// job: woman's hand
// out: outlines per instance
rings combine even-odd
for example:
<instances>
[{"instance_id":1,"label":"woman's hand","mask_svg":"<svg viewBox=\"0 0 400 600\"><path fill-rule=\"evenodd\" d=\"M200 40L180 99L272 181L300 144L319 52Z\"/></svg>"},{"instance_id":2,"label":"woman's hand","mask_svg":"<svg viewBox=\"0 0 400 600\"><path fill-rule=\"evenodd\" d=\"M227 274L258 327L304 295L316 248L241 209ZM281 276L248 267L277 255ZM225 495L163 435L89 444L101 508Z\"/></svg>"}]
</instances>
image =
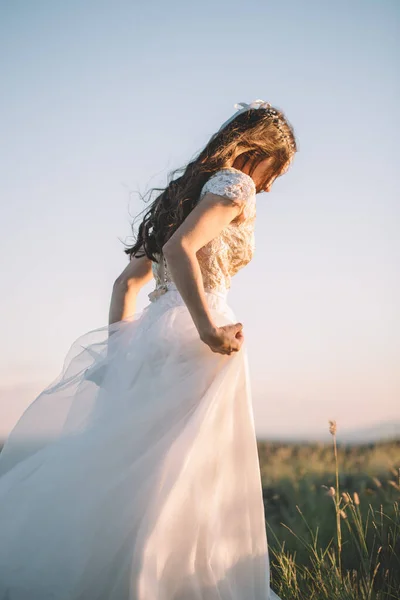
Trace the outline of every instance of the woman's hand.
<instances>
[{"instance_id":1,"label":"woman's hand","mask_svg":"<svg viewBox=\"0 0 400 600\"><path fill-rule=\"evenodd\" d=\"M209 346L213 352L230 355L233 352L239 351L244 340L244 336L242 330L244 326L240 323L221 326L222 327L214 327L200 332L200 339Z\"/></svg>"}]
</instances>

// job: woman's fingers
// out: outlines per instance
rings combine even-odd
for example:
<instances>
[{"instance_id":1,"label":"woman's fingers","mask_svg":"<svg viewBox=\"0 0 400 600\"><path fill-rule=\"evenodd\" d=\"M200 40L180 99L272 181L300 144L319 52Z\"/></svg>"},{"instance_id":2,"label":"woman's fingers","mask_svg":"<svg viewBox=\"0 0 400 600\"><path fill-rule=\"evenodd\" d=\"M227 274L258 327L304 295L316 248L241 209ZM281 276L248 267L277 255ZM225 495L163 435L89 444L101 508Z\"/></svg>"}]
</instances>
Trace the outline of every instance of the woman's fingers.
<instances>
[{"instance_id":1,"label":"woman's fingers","mask_svg":"<svg viewBox=\"0 0 400 600\"><path fill-rule=\"evenodd\" d=\"M240 323L236 323L223 326L218 328L217 334L210 339L204 340L213 352L229 355L240 350L244 337L242 330L244 326Z\"/></svg>"},{"instance_id":2,"label":"woman's fingers","mask_svg":"<svg viewBox=\"0 0 400 600\"><path fill-rule=\"evenodd\" d=\"M229 326L230 330L229 349L228 354L239 351L243 342L244 336L242 332L243 326L240 322Z\"/></svg>"}]
</instances>

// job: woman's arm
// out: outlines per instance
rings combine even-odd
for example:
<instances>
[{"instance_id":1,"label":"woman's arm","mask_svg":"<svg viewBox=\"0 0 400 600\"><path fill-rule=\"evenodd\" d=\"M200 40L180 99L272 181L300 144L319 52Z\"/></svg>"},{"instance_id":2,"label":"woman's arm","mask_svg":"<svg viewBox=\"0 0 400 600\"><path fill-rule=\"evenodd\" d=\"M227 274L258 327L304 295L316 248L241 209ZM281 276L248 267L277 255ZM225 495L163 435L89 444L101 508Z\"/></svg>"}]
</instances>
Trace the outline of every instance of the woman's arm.
<instances>
[{"instance_id":1,"label":"woman's arm","mask_svg":"<svg viewBox=\"0 0 400 600\"><path fill-rule=\"evenodd\" d=\"M242 323L223 327L219 329L213 321L206 299L201 271L196 252L214 238L233 220L241 214L243 206L229 198L211 193L207 193L191 212L162 248L170 273L192 317L201 339L214 351L225 353L240 349Z\"/></svg>"},{"instance_id":2,"label":"woman's arm","mask_svg":"<svg viewBox=\"0 0 400 600\"><path fill-rule=\"evenodd\" d=\"M121 274L117 278L114 283L112 293L109 314L109 325L127 318L128 317L134 315L136 308L136 301L137 295L140 290L153 276L152 269L152 261L146 256L138 258L134 256Z\"/></svg>"}]
</instances>

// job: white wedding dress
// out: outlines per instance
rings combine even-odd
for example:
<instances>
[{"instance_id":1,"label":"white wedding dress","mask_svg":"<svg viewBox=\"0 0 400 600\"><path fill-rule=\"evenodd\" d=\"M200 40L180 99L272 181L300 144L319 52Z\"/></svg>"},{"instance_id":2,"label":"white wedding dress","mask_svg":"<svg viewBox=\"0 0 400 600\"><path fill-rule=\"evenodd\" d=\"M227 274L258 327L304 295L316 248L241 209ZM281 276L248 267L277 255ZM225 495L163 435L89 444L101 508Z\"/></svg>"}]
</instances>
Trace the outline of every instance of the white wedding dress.
<instances>
[{"instance_id":1,"label":"white wedding dress","mask_svg":"<svg viewBox=\"0 0 400 600\"><path fill-rule=\"evenodd\" d=\"M0 457L0 600L265 600L278 599L269 586L269 563L261 482L252 407L246 345L231 355L216 354L201 341L188 310L170 276L162 256L159 263L153 262L156 289L149 295L151 302L133 317L86 333L72 344L60 376L43 391L25 411L8 438ZM211 177L201 191L199 202L207 190L245 203L243 221L232 223L198 253L208 304L217 326L238 322L226 300L231 277L252 258L254 247L254 225L256 209L256 189L251 177L233 168L223 168Z\"/></svg>"}]
</instances>

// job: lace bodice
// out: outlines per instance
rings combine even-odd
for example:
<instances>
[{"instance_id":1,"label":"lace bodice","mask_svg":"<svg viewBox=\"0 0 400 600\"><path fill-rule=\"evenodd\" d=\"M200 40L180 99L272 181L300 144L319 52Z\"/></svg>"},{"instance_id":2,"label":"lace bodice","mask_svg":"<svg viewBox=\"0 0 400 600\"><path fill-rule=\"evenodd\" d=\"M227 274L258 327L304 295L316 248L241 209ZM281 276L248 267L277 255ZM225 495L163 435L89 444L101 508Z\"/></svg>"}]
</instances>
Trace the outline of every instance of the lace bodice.
<instances>
[{"instance_id":1,"label":"lace bodice","mask_svg":"<svg viewBox=\"0 0 400 600\"><path fill-rule=\"evenodd\" d=\"M232 167L226 167L213 174L203 187L199 197L199 203L207 192L228 197L234 202L242 205L241 220L232 222L221 231L219 235L198 250L197 255L203 279L205 289L225 293L230 287L232 277L251 260L255 249L254 229L256 213L256 188L253 179L248 175ZM159 263L153 261L152 268L157 288L149 296L150 300L154 300L168 288L168 283L173 281L166 262L163 256L158 255Z\"/></svg>"}]
</instances>

